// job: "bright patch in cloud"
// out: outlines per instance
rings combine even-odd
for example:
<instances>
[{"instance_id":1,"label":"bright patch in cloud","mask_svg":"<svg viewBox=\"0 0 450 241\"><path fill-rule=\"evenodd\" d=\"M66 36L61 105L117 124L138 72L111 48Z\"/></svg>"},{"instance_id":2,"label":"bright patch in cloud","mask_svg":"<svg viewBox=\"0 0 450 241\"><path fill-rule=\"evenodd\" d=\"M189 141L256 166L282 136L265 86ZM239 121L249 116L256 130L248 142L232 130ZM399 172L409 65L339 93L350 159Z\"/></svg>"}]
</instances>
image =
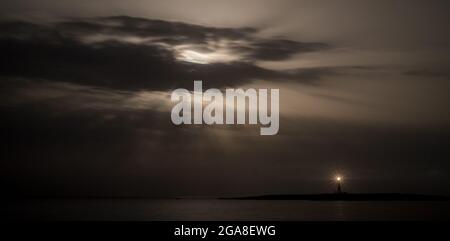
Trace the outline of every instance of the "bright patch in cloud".
<instances>
[{"instance_id":1,"label":"bright patch in cloud","mask_svg":"<svg viewBox=\"0 0 450 241\"><path fill-rule=\"evenodd\" d=\"M239 59L239 56L229 53L228 51L220 50L208 53L204 53L186 49L180 51L177 57L179 60L193 63L202 64L206 64L222 62L230 62L235 61Z\"/></svg>"}]
</instances>

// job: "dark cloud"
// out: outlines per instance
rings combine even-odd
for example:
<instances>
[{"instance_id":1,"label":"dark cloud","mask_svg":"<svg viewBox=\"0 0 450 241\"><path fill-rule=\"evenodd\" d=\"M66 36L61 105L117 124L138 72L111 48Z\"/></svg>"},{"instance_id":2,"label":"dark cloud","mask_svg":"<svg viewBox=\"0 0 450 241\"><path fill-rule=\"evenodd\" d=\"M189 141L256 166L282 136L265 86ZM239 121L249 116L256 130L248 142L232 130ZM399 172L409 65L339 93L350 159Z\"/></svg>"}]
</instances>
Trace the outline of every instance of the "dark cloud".
<instances>
[{"instance_id":1,"label":"dark cloud","mask_svg":"<svg viewBox=\"0 0 450 241\"><path fill-rule=\"evenodd\" d=\"M126 36L132 35L142 37L153 37L160 41L172 44L184 44L189 43L206 44L208 40L219 40L223 39L242 40L251 39L251 35L259 31L254 28L219 28L196 25L179 22L173 22L125 16L113 16L111 17L94 18L79 20L72 20L57 23L56 27L65 31L80 34L91 34L95 33L112 34Z\"/></svg>"},{"instance_id":2,"label":"dark cloud","mask_svg":"<svg viewBox=\"0 0 450 241\"><path fill-rule=\"evenodd\" d=\"M329 48L329 45L322 43L304 43L290 40L282 39L275 39L271 40L265 40L257 42L252 45L252 51L250 51L249 57L253 59L264 60L283 60L290 57L295 54L300 53L304 53L317 51L327 49Z\"/></svg>"},{"instance_id":3,"label":"dark cloud","mask_svg":"<svg viewBox=\"0 0 450 241\"><path fill-rule=\"evenodd\" d=\"M14 40L4 39L0 40L0 48L4 54L2 58L0 70L2 75L9 76L25 77L35 79L45 79L57 81L67 81L96 86L127 89L157 89L166 88L179 79L180 68L176 68L176 64L171 55L167 50L154 46L142 46L113 42L107 42L95 46L85 45L73 40L64 38L61 40L52 42L44 40Z\"/></svg>"},{"instance_id":4,"label":"dark cloud","mask_svg":"<svg viewBox=\"0 0 450 241\"><path fill-rule=\"evenodd\" d=\"M284 39L265 39L254 36L259 30L255 28L219 28L176 22L172 22L124 16L109 17L81 20L67 21L57 24L57 28L68 32L72 32L78 35L87 34L97 34L101 33L111 35L128 36L151 37L153 42L160 42L172 45L181 44L201 44L206 45L210 41L231 40L244 41L243 46L236 45L235 48L247 55L250 60L281 60L286 59L297 53L303 53L317 51L329 48L329 45L322 43L317 43L301 42Z\"/></svg>"},{"instance_id":5,"label":"dark cloud","mask_svg":"<svg viewBox=\"0 0 450 241\"><path fill-rule=\"evenodd\" d=\"M158 90L190 86L193 79L201 79L216 87L231 86L244 83L256 79L266 79L270 80L283 79L310 80L308 76L316 78L320 71L314 70L315 75L307 74L312 70L278 71L261 68L253 63L257 60L278 60L285 59L296 53L320 50L327 45L318 43L302 43L290 40L270 40L258 39L251 35L257 30L250 28L215 28L172 22L126 17L110 17L85 20L76 20L47 25L41 25L22 22L9 22L0 24L0 51L2 52L0 74L5 76L75 82L81 84L121 89L141 89ZM233 45L231 49L239 48L245 59L226 63L213 63L205 65L185 62L177 59L173 50L161 45L194 44L208 48L207 41L222 39L247 41L245 46L237 47ZM107 39L93 43L85 43L83 39L96 34L103 34L116 39ZM138 43L122 41L127 36L150 37L150 40Z\"/></svg>"},{"instance_id":6,"label":"dark cloud","mask_svg":"<svg viewBox=\"0 0 450 241\"><path fill-rule=\"evenodd\" d=\"M448 78L450 77L450 73L448 70L444 70L426 69L418 69L414 70L409 70L403 73L406 75L410 76L429 77L433 77Z\"/></svg>"}]
</instances>

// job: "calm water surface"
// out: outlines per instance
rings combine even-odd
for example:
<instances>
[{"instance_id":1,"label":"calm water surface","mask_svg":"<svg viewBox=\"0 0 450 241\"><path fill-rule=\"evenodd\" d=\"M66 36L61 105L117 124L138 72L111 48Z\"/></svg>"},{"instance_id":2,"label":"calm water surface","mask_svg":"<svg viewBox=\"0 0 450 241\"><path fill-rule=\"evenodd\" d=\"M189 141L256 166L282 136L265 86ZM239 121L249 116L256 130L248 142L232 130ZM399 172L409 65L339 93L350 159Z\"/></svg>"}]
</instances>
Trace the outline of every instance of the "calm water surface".
<instances>
[{"instance_id":1,"label":"calm water surface","mask_svg":"<svg viewBox=\"0 0 450 241\"><path fill-rule=\"evenodd\" d=\"M450 220L450 202L404 202L400 201L390 202L356 201L314 201L272 200L226 200L204 199L163 200L145 199L55 199L51 200L41 199L29 201L18 201L2 205L0 213L3 218L16 219L61 220L145 220L154 221L165 220L186 221L191 220L208 221L212 220L235 221L282 221L294 220L298 221L307 220L438 220Z\"/></svg>"}]
</instances>

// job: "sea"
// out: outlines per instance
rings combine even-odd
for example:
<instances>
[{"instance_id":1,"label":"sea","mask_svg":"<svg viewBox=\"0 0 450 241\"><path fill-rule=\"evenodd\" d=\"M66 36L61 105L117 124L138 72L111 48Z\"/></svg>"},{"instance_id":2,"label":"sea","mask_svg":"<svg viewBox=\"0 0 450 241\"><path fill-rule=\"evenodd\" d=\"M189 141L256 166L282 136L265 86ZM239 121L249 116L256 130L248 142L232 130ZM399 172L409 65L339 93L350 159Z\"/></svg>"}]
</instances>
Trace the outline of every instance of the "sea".
<instances>
[{"instance_id":1,"label":"sea","mask_svg":"<svg viewBox=\"0 0 450 241\"><path fill-rule=\"evenodd\" d=\"M314 201L292 200L234 200L212 199L168 199L122 198L91 198L87 199L39 199L17 200L3 203L0 212L2 219L21 220L44 220L56 221L60 220L97 221L103 220L112 221L398 221L421 220L450 220L450 202L426 201Z\"/></svg>"}]
</instances>

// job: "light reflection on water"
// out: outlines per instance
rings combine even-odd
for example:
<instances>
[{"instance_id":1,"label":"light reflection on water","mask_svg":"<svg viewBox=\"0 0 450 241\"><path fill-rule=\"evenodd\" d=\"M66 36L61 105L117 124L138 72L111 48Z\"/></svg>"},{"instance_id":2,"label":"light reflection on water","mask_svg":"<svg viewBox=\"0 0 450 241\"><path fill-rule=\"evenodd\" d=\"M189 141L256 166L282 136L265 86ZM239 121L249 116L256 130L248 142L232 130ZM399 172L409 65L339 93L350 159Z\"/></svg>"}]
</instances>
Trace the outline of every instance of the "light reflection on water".
<instances>
[{"instance_id":1,"label":"light reflection on water","mask_svg":"<svg viewBox=\"0 0 450 241\"><path fill-rule=\"evenodd\" d=\"M373 201L306 201L284 200L228 200L206 199L184 199L180 200L170 199L57 199L40 199L3 204L3 210L0 210L2 217L18 219L69 220L147 220L152 221L167 220L186 221L190 220L209 221L217 220L230 221L285 221L294 220L298 221L307 220L415 220L423 220L450 219L450 202L437 202L433 201L423 202L413 202L393 201L389 202Z\"/></svg>"}]
</instances>

